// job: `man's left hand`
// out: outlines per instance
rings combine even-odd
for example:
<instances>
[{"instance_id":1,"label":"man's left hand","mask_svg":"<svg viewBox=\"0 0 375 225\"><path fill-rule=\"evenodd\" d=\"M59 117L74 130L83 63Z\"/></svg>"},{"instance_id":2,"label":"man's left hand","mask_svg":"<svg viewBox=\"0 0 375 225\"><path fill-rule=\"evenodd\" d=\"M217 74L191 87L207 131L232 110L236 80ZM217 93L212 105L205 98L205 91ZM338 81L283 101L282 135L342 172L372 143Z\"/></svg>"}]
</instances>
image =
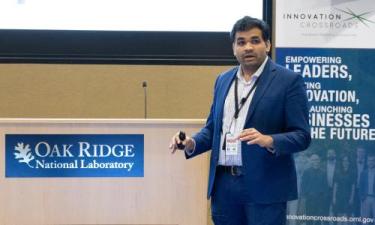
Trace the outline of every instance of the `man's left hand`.
<instances>
[{"instance_id":1,"label":"man's left hand","mask_svg":"<svg viewBox=\"0 0 375 225\"><path fill-rule=\"evenodd\" d=\"M273 147L273 139L272 137L268 135L264 135L254 128L249 128L243 130L238 137L240 141L247 141L247 144L258 144L259 146L272 149Z\"/></svg>"}]
</instances>

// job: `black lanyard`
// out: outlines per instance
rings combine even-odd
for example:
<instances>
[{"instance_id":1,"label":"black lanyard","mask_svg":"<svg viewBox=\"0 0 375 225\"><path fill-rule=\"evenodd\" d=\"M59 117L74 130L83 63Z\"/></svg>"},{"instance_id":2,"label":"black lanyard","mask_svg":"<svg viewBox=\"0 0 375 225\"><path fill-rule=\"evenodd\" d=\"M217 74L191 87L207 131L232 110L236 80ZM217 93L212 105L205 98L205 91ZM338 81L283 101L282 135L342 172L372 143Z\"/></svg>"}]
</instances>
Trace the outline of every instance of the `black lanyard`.
<instances>
[{"instance_id":1,"label":"black lanyard","mask_svg":"<svg viewBox=\"0 0 375 225\"><path fill-rule=\"evenodd\" d=\"M253 85L246 96L247 97L242 98L239 107L238 98L238 77L236 77L235 82L235 88L234 92L235 102L235 112L234 119L237 119L240 111L243 107L245 103L249 97L250 95L254 90L258 83L260 79L260 77L258 77ZM226 136L225 134L222 148L224 150L226 150ZM229 126L229 130L233 121L233 118Z\"/></svg>"},{"instance_id":2,"label":"black lanyard","mask_svg":"<svg viewBox=\"0 0 375 225\"><path fill-rule=\"evenodd\" d=\"M260 77L258 77L253 85L246 96L245 97L241 99L240 103L238 103L238 77L236 77L235 82L234 99L235 97L235 111L234 118L237 119L239 115L239 113L252 92L253 92L258 83Z\"/></svg>"}]
</instances>

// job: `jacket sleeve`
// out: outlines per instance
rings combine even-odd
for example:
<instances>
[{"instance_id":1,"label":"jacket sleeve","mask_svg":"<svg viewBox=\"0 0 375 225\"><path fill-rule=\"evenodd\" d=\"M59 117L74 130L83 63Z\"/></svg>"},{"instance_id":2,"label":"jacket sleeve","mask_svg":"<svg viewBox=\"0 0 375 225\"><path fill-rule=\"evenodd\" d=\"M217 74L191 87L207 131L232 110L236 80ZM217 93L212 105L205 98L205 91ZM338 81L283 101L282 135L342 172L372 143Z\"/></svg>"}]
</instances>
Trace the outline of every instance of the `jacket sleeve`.
<instances>
[{"instance_id":1,"label":"jacket sleeve","mask_svg":"<svg viewBox=\"0 0 375 225\"><path fill-rule=\"evenodd\" d=\"M287 89L286 97L285 102L285 132L280 133L271 135L273 139L274 143L274 147L276 155L290 154L296 152L304 150L308 147L311 141L310 130L308 115L308 104L306 92L303 80L301 76L297 74Z\"/></svg>"}]
</instances>

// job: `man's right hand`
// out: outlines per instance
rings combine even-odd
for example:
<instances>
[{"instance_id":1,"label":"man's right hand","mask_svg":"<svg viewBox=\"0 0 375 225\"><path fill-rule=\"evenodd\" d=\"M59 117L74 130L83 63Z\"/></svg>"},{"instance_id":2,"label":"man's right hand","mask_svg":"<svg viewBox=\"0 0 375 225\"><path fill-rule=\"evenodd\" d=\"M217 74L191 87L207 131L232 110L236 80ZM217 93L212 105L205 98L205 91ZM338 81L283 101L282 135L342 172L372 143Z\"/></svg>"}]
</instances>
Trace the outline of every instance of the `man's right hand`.
<instances>
[{"instance_id":1,"label":"man's right hand","mask_svg":"<svg viewBox=\"0 0 375 225\"><path fill-rule=\"evenodd\" d=\"M185 149L180 149L183 150L193 150L195 146L194 147L194 142L192 138L188 136L187 135L184 141L180 140L179 136L180 132L177 132L172 138L169 147L169 149L172 150L171 154L175 153L178 148L177 144L183 144L185 147Z\"/></svg>"}]
</instances>

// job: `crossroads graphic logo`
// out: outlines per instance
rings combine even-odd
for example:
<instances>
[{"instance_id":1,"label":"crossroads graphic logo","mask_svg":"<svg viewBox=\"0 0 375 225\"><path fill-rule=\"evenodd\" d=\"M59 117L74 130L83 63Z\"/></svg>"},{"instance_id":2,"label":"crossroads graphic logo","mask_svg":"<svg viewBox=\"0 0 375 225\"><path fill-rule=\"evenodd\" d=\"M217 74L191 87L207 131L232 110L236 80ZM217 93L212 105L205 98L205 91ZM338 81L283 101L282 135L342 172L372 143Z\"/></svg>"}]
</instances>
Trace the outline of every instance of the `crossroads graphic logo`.
<instances>
[{"instance_id":1,"label":"crossroads graphic logo","mask_svg":"<svg viewBox=\"0 0 375 225\"><path fill-rule=\"evenodd\" d=\"M349 18L345 19L346 21L350 20L354 20L363 24L368 27L370 23L375 23L375 22L368 19L364 16L368 16L374 13L371 11L366 12L358 14L357 14L352 10L348 8L345 10L340 9L336 8L335 9L345 14L350 16Z\"/></svg>"},{"instance_id":2,"label":"crossroads graphic logo","mask_svg":"<svg viewBox=\"0 0 375 225\"><path fill-rule=\"evenodd\" d=\"M18 135L8 134L6 137L6 177L57 177L61 176L66 177L74 177L78 176L89 177L95 177L106 176L110 177L125 176L143 176L143 164L144 144L143 135L57 135Z\"/></svg>"}]
</instances>

